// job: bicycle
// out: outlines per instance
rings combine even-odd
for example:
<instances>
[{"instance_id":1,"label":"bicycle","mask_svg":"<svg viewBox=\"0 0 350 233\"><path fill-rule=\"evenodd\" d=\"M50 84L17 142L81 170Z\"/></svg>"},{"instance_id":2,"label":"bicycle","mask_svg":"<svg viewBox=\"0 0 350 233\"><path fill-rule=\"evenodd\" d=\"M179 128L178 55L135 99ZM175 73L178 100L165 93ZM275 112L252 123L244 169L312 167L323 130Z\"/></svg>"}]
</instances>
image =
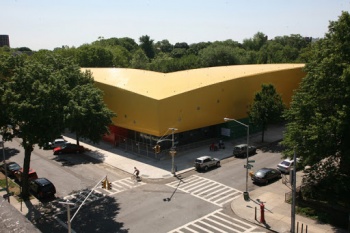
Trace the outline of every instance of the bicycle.
<instances>
[{"instance_id":1,"label":"bicycle","mask_svg":"<svg viewBox=\"0 0 350 233\"><path fill-rule=\"evenodd\" d=\"M142 180L140 176L138 177L134 174L133 173L131 177L130 177L133 182L134 180L134 183L139 182L143 181Z\"/></svg>"}]
</instances>

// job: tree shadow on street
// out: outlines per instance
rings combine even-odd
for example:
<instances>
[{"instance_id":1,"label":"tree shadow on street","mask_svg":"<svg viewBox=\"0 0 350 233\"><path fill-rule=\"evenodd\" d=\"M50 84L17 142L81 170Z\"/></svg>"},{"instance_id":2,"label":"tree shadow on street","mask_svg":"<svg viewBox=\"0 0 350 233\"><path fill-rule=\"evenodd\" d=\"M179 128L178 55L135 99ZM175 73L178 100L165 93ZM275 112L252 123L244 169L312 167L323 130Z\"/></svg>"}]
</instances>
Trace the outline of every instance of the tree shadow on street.
<instances>
[{"instance_id":1,"label":"tree shadow on street","mask_svg":"<svg viewBox=\"0 0 350 233\"><path fill-rule=\"evenodd\" d=\"M104 197L92 202L90 202L82 206L78 213L75 215L77 208L71 209L71 215L70 215L73 219L71 223L71 229L77 233L110 232L118 232L125 233L130 231L127 229L123 229L125 223L117 222L116 220L117 214L118 216L120 210L119 203L117 203L115 198L108 196L104 196ZM53 233L64 232L68 231L67 228L67 214L66 207L62 206L62 211L58 214L53 215L49 213L48 214L42 213L42 217L33 222L42 232L49 232ZM64 227L62 223L66 224Z\"/></svg>"},{"instance_id":2,"label":"tree shadow on street","mask_svg":"<svg viewBox=\"0 0 350 233\"><path fill-rule=\"evenodd\" d=\"M278 142L274 142L270 144L265 145L260 148L259 149L265 153L265 152L276 153L280 153L284 151L285 147L281 145L281 143L279 140Z\"/></svg>"}]
</instances>

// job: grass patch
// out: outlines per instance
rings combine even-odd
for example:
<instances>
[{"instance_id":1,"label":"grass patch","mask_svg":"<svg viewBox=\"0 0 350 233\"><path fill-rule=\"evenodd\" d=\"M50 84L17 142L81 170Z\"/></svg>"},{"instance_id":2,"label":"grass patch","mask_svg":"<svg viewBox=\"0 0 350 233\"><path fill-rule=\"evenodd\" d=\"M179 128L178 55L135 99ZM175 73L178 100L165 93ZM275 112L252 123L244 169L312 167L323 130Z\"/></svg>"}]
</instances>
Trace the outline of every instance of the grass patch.
<instances>
[{"instance_id":1,"label":"grass patch","mask_svg":"<svg viewBox=\"0 0 350 233\"><path fill-rule=\"evenodd\" d=\"M8 185L10 194L12 192L13 192L15 196L19 196L20 194L20 186L16 183L12 181L12 180L8 178ZM6 190L6 181L5 176L4 174L0 172L0 186L1 188Z\"/></svg>"},{"instance_id":2,"label":"grass patch","mask_svg":"<svg viewBox=\"0 0 350 233\"><path fill-rule=\"evenodd\" d=\"M8 177L8 181L9 193L13 193L13 195L18 202L23 201L22 199L21 201L21 195L20 197L21 190L20 186L9 178ZM6 191L6 181L5 176L4 174L0 172L0 190L2 190ZM34 198L31 194L29 198L30 199Z\"/></svg>"}]
</instances>

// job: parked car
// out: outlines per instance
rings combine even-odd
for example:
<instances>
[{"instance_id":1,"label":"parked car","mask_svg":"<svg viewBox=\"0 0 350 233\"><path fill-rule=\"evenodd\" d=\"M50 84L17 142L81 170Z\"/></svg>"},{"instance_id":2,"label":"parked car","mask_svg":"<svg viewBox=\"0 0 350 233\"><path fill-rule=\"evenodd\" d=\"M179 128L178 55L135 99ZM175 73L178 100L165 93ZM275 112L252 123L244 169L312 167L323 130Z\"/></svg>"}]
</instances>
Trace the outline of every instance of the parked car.
<instances>
[{"instance_id":1,"label":"parked car","mask_svg":"<svg viewBox=\"0 0 350 233\"><path fill-rule=\"evenodd\" d=\"M56 139L52 142L48 142L45 146L44 144L44 149L54 149L54 148L62 146L68 143L65 139L61 138L58 138Z\"/></svg>"},{"instance_id":2,"label":"parked car","mask_svg":"<svg viewBox=\"0 0 350 233\"><path fill-rule=\"evenodd\" d=\"M255 173L251 176L251 180L252 179L254 183L263 184L267 184L271 181L282 178L281 173L279 170L272 168L263 168L261 169L260 169Z\"/></svg>"},{"instance_id":3,"label":"parked car","mask_svg":"<svg viewBox=\"0 0 350 233\"><path fill-rule=\"evenodd\" d=\"M42 199L51 197L55 197L54 196L56 192L56 189L52 182L45 178L37 178L37 179L30 181L29 188L32 194L36 196L37 198Z\"/></svg>"},{"instance_id":4,"label":"parked car","mask_svg":"<svg viewBox=\"0 0 350 233\"><path fill-rule=\"evenodd\" d=\"M62 154L73 153L83 153L85 150L86 149L82 146L74 144L69 143L62 146L54 148L54 155Z\"/></svg>"},{"instance_id":5,"label":"parked car","mask_svg":"<svg viewBox=\"0 0 350 233\"><path fill-rule=\"evenodd\" d=\"M242 144L234 146L233 153L234 156L237 157L242 157L242 158L246 157L247 151L247 144ZM254 146L249 146L248 149L248 153L249 155L253 155L256 154L256 147Z\"/></svg>"},{"instance_id":6,"label":"parked car","mask_svg":"<svg viewBox=\"0 0 350 233\"><path fill-rule=\"evenodd\" d=\"M294 161L290 159L286 159L282 161L277 165L277 169L283 173L289 173L291 169L294 165Z\"/></svg>"},{"instance_id":7,"label":"parked car","mask_svg":"<svg viewBox=\"0 0 350 233\"><path fill-rule=\"evenodd\" d=\"M35 170L31 168L29 168L28 176L28 180L30 181L38 178L37 174ZM21 169L15 172L15 180L20 183L22 181L23 169L22 167Z\"/></svg>"},{"instance_id":8,"label":"parked car","mask_svg":"<svg viewBox=\"0 0 350 233\"><path fill-rule=\"evenodd\" d=\"M16 171L20 170L21 169L20 165L15 162L7 161L6 164L4 162L0 167L0 171L4 173L5 174L7 170L7 175L10 177L14 177Z\"/></svg>"},{"instance_id":9,"label":"parked car","mask_svg":"<svg viewBox=\"0 0 350 233\"><path fill-rule=\"evenodd\" d=\"M220 167L220 160L217 158L213 158L210 156L203 156L196 159L194 165L197 171L198 170L202 170L206 171L211 167Z\"/></svg>"}]
</instances>

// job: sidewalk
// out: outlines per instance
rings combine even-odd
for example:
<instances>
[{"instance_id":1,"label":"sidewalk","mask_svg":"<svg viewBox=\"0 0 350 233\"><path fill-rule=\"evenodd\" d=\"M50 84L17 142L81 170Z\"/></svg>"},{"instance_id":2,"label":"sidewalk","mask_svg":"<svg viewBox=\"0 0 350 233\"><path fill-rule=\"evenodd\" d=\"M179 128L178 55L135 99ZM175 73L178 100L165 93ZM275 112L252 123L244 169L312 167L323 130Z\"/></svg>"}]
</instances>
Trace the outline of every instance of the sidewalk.
<instances>
[{"instance_id":1,"label":"sidewalk","mask_svg":"<svg viewBox=\"0 0 350 233\"><path fill-rule=\"evenodd\" d=\"M248 202L244 200L243 195L232 202L231 207L234 213L240 217L250 222L265 228L273 232L285 233L290 232L291 220L291 204L285 203L285 193L291 191L290 186L283 185L281 181L277 181L266 186L262 186L257 189L250 192L249 193L251 201ZM323 224L311 219L296 214L295 221L295 232L297 232L297 222L299 225L299 231L300 233L303 225L303 232L306 232L306 226L307 228L307 233L325 233L338 232L336 233L348 232L345 230L339 229L327 224ZM257 203L260 201L263 202L265 207L264 218L265 216L265 223L260 223L261 218L260 207ZM297 187L301 182L303 172L297 172ZM257 209L257 219L255 219L255 206Z\"/></svg>"},{"instance_id":2,"label":"sidewalk","mask_svg":"<svg viewBox=\"0 0 350 233\"><path fill-rule=\"evenodd\" d=\"M83 141L78 143L88 149L88 150L85 154L104 163L116 168L132 174L136 166L140 171L140 176L146 179L163 179L172 177L171 169L172 163L170 154L167 159L158 161L153 159L144 157L126 152L119 148L102 140L97 146ZM246 143L246 138L240 138L238 139L225 142L226 149L221 149L217 151L209 151L209 145L204 146L183 152L177 153L174 159L178 172L175 174L180 174L194 169L194 162L196 158L205 155L213 156L220 159L224 159L232 156L233 145ZM258 148L264 145L281 140L283 136L283 126L276 125L269 127L265 134L264 143L261 143L261 133L252 134L249 139L250 143ZM63 138L69 142L76 143L76 140L70 135Z\"/></svg>"}]
</instances>

